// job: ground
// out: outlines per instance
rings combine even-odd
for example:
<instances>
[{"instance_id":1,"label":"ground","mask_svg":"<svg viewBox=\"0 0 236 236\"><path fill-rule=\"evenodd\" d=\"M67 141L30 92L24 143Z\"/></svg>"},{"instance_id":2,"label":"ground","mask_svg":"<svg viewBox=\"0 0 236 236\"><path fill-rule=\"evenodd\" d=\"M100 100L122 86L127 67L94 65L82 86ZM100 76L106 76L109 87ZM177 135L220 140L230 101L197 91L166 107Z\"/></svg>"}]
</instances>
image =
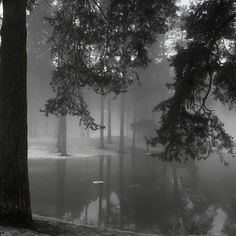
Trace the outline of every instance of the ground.
<instances>
[{"instance_id":1,"label":"ground","mask_svg":"<svg viewBox=\"0 0 236 236\"><path fill-rule=\"evenodd\" d=\"M36 137L38 138L29 138L29 159L52 159L86 157L105 155L117 155L119 139L118 137L113 137L113 144L107 144L105 149L98 148L99 142L99 138L76 138L70 137L68 140L68 156L64 157L57 153L56 152L56 142L55 138ZM84 235L93 236L114 236L149 235L151 234L141 234L129 232L123 232L115 230L111 230L88 226L76 225L67 222L49 218L45 218L37 216L35 219L35 225L36 227L34 231L31 230L0 227L0 236L23 235L27 236L36 235L73 235L86 236ZM213 207L212 213L210 216L197 214L193 220L198 226L202 221L205 225L207 216L209 220L207 227L212 224L211 229L208 235L212 236L217 235L222 236L222 234L226 218L221 208ZM127 138L125 141L126 147L124 152L128 153L131 151L132 140ZM137 149L147 151L145 143L137 143ZM192 202L186 200L189 208L191 208ZM157 151L154 149L150 148L149 151ZM214 232L220 232L220 234L216 233Z\"/></svg>"},{"instance_id":2,"label":"ground","mask_svg":"<svg viewBox=\"0 0 236 236\"><path fill-rule=\"evenodd\" d=\"M119 137L113 137L113 143L109 144L106 143L104 149L99 149L99 138L81 138L75 137L77 138L69 137L67 140L67 147L68 157L62 157L60 154L56 153L56 138L40 137L35 138L29 138L29 142L28 155L29 159L40 159L44 158L49 159L57 158L67 158L84 157L104 155L113 155L118 153L119 147ZM132 146L132 142L131 138L125 138L125 152L129 152ZM142 150L146 150L145 141L136 143L136 148ZM157 152L156 148L149 147L149 151Z\"/></svg>"},{"instance_id":3,"label":"ground","mask_svg":"<svg viewBox=\"0 0 236 236\"><path fill-rule=\"evenodd\" d=\"M10 227L0 226L0 236L56 236L73 236L77 235L82 236L151 236L151 234L142 234L125 231L113 230L94 227L89 226L77 225L69 223L65 221L55 219L46 217L34 216L35 229L31 230L22 228L18 228Z\"/></svg>"}]
</instances>

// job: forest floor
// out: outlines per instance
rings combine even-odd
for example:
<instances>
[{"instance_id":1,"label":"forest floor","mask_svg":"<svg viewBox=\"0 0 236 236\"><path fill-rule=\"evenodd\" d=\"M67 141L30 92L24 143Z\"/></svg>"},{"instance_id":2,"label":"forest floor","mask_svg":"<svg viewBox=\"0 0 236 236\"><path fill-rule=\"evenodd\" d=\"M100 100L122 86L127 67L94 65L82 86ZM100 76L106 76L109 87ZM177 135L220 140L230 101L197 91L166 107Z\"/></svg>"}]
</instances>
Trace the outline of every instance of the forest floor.
<instances>
[{"instance_id":1,"label":"forest floor","mask_svg":"<svg viewBox=\"0 0 236 236\"><path fill-rule=\"evenodd\" d=\"M67 221L58 220L53 218L37 216L34 216L34 229L17 228L4 226L0 226L0 236L78 236L76 235L83 236L150 236L154 234L147 234L137 233L126 231L114 230L95 227L90 226L78 225L66 222Z\"/></svg>"},{"instance_id":2,"label":"forest floor","mask_svg":"<svg viewBox=\"0 0 236 236\"><path fill-rule=\"evenodd\" d=\"M75 138L69 137L68 139L67 148L68 156L64 157L60 155L60 154L56 152L56 138L36 137L34 138L29 138L29 146L28 153L29 159L40 159L44 158L49 159L54 158L58 159L59 158L66 158L85 157L90 156L109 155L113 155L118 153L119 147L119 137L113 137L113 142L109 144L105 142L104 148L99 148L99 138L94 137L90 138ZM130 152L131 150L132 141L131 138L125 138L125 152ZM145 140L142 142L137 142L136 149L146 150ZM156 148L149 148L149 151L156 151Z\"/></svg>"}]
</instances>

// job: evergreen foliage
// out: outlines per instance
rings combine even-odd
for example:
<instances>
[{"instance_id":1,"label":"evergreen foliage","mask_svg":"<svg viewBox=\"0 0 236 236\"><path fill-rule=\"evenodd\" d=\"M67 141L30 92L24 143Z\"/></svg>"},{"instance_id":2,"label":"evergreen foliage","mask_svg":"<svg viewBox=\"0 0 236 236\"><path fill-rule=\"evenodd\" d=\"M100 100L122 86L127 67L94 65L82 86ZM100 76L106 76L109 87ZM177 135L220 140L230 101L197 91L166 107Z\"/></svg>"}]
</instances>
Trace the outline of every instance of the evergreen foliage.
<instances>
[{"instance_id":1,"label":"evergreen foliage","mask_svg":"<svg viewBox=\"0 0 236 236\"><path fill-rule=\"evenodd\" d=\"M176 9L174 0L165 1L157 0L140 1L142 0L131 0L127 1L121 0L103 1L91 0L62 0L58 9L55 13L54 17L48 19L54 29L50 40L52 47L52 56L56 65L56 68L53 74L51 85L56 94L55 98L48 100L46 107L46 112L57 114L62 112L78 116L82 116L82 120L88 127L97 128L87 109L86 103L83 99L82 90L86 87L92 88L96 93L106 94L110 92L117 94L125 92L128 86L138 77L136 69L139 67L146 67L150 61L148 53L148 49L156 40L158 34L165 33L171 25L171 19L175 14Z\"/></svg>"},{"instance_id":2,"label":"evergreen foliage","mask_svg":"<svg viewBox=\"0 0 236 236\"><path fill-rule=\"evenodd\" d=\"M157 136L149 140L152 145L161 144L165 146L165 151L160 155L162 159L169 160L185 161L189 158L196 159L207 158L215 149L220 153L225 149L231 153L233 145L233 139L225 132L223 124L212 110L207 105L207 98L214 97L224 104L228 104L232 109L235 105L236 92L235 81L235 18L236 16L235 1L227 0L205 1L201 1L190 9L190 13L183 18L184 24L183 26L187 33L186 39L187 43L186 47L177 46L177 54L171 59L171 64L175 72L174 82L167 86L175 93L172 97L159 104L154 110L162 112L160 127L157 131Z\"/></svg>"}]
</instances>

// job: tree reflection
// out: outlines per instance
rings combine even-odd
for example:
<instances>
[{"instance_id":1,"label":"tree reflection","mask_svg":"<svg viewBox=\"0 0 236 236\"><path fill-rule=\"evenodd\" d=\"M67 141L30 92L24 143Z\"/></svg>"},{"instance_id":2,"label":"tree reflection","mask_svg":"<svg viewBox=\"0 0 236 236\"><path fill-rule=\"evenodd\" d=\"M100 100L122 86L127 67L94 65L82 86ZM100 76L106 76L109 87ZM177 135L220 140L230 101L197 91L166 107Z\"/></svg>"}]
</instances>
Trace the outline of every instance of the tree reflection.
<instances>
[{"instance_id":1,"label":"tree reflection","mask_svg":"<svg viewBox=\"0 0 236 236\"><path fill-rule=\"evenodd\" d=\"M57 215L60 219L61 218L64 216L65 212L65 189L66 171L66 165L67 159L58 159L57 162Z\"/></svg>"}]
</instances>

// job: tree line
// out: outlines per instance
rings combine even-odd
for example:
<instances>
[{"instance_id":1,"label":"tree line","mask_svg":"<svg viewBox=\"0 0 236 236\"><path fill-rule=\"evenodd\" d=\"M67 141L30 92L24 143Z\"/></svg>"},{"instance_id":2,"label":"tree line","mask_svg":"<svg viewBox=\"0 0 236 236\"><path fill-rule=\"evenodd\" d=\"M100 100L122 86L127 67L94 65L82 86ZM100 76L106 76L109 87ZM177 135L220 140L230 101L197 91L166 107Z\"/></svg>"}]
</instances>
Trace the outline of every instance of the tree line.
<instances>
[{"instance_id":1,"label":"tree line","mask_svg":"<svg viewBox=\"0 0 236 236\"><path fill-rule=\"evenodd\" d=\"M46 1L54 7L53 15L47 18L53 30L49 39L51 47L52 60L56 66L53 72L51 83L55 96L47 101L44 112L47 114L51 113L62 118L67 115L78 116L83 124L88 128L95 129L99 128L91 115L83 96L83 89L88 87L97 93L103 95L111 93L124 94L129 86L139 79L138 69L147 67L150 62L148 50L157 40L157 36L166 33L173 25L176 20L177 5L174 0L161 1L157 0L113 0L109 1L85 0L62 0L51 3ZM194 159L205 158L216 148L220 151L224 148L232 152L232 139L225 131L222 123L207 105L207 99L211 97L233 108L235 99L234 65L235 61L235 0L204 0L192 6L182 20L182 27L186 34L186 46L177 45L176 54L171 60L171 65L174 69L174 82L167 86L175 93L172 97L158 105L154 110L162 112L160 127L156 132L157 136L149 140L150 144L155 145L159 143L165 147L161 159L182 161L190 157ZM34 11L34 1L18 0L2 0L3 10L3 20L1 30L0 103L0 222L16 225L32 225L27 160L27 101L26 97L27 59L26 46L27 40L26 11Z\"/></svg>"}]
</instances>

